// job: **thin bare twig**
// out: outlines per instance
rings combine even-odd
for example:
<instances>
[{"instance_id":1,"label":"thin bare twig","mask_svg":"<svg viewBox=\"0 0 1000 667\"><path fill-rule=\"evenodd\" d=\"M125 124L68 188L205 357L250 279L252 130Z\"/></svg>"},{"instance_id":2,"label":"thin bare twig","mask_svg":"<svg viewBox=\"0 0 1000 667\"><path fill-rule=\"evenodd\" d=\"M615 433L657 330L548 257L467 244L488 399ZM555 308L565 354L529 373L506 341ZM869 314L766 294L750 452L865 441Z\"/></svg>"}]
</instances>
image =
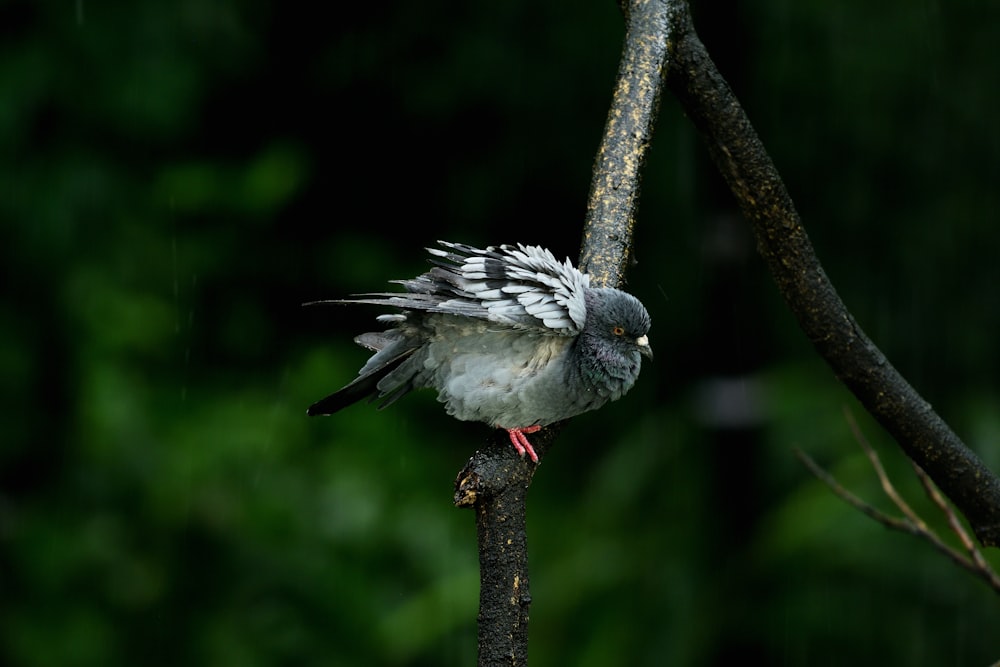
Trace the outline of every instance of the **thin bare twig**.
<instances>
[{"instance_id":1,"label":"thin bare twig","mask_svg":"<svg viewBox=\"0 0 1000 667\"><path fill-rule=\"evenodd\" d=\"M883 491L903 513L906 518L910 521L922 532L929 532L925 523L912 509L898 493L892 484L876 452L861 430L850 410L845 406L843 411L846 420L856 440L867 456L880 482Z\"/></svg>"},{"instance_id":2,"label":"thin bare twig","mask_svg":"<svg viewBox=\"0 0 1000 667\"><path fill-rule=\"evenodd\" d=\"M911 462L917 476L928 496L946 517L950 529L959 539L967 553L970 560L975 564L977 572L983 576L994 589L1000 590L1000 577L992 568L986 560L954 510L923 469L915 463Z\"/></svg>"},{"instance_id":3,"label":"thin bare twig","mask_svg":"<svg viewBox=\"0 0 1000 667\"><path fill-rule=\"evenodd\" d=\"M855 438L869 460L880 482L883 491L904 516L894 517L874 507L847 489L803 451L797 448L793 451L810 472L829 487L838 497L879 523L889 528L914 535L927 541L938 551L966 570L985 580L991 588L1000 594L1000 577L986 560L951 506L924 471L916 463L912 463L916 474L929 498L946 517L950 531L957 536L965 553L948 544L918 515L896 490L884 468L877 453L864 435L851 412L845 406L844 415Z\"/></svg>"},{"instance_id":4,"label":"thin bare twig","mask_svg":"<svg viewBox=\"0 0 1000 667\"><path fill-rule=\"evenodd\" d=\"M793 452L803 465L816 477L830 488L833 493L856 509L867 515L876 521L888 527L915 535L921 536L920 529L906 518L899 518L888 515L866 502L839 483L833 476L820 466L807 454L799 448L794 448Z\"/></svg>"}]
</instances>

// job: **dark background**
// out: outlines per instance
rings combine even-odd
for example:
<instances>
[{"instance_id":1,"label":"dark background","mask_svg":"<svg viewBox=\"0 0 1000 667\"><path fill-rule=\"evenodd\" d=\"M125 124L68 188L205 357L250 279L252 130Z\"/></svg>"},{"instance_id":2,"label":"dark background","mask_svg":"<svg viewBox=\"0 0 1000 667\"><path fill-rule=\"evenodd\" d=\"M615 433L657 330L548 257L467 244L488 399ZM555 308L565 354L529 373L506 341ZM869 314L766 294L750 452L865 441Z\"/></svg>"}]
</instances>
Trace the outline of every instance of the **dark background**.
<instances>
[{"instance_id":1,"label":"dark background","mask_svg":"<svg viewBox=\"0 0 1000 667\"><path fill-rule=\"evenodd\" d=\"M302 309L301 302L377 289L425 269L424 247L439 238L476 244L531 242L576 259L592 164L610 97L624 29L615 2L415 2L322 4L181 0L177 2L42 3L10 0L0 4L0 380L4 406L0 454L0 662L15 665L472 665L478 581L473 515L450 506L454 475L488 431L449 419L430 394L414 395L381 413L364 404L327 419L306 419L305 406L351 379L367 355L350 338L371 327L378 309ZM890 510L847 425L843 408L854 411L907 498L939 527L904 459L818 360L770 284L748 234L692 128L667 94L645 176L629 289L648 305L656 358L627 399L572 421L534 479L528 515L532 590L531 655L541 665L716 665L749 658L775 665L984 665L1000 658L1000 607L995 593L912 537L888 531L840 502L797 463L790 450L801 446L864 498ZM981 2L760 2L695 4L695 22L783 174L825 267L861 324L896 365L995 471L999 469L1000 207L999 6Z\"/></svg>"}]
</instances>

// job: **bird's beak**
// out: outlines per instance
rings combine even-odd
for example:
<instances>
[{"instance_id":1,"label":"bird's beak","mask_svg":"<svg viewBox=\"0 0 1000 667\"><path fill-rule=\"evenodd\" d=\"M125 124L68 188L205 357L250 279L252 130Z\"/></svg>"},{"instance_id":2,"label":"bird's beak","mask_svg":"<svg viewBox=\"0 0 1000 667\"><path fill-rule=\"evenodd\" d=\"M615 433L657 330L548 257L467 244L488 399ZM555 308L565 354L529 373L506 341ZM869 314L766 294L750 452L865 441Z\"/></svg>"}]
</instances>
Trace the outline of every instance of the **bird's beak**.
<instances>
[{"instance_id":1,"label":"bird's beak","mask_svg":"<svg viewBox=\"0 0 1000 667\"><path fill-rule=\"evenodd\" d=\"M644 335L635 339L640 353L651 361L653 360L653 353L648 341L648 337Z\"/></svg>"}]
</instances>

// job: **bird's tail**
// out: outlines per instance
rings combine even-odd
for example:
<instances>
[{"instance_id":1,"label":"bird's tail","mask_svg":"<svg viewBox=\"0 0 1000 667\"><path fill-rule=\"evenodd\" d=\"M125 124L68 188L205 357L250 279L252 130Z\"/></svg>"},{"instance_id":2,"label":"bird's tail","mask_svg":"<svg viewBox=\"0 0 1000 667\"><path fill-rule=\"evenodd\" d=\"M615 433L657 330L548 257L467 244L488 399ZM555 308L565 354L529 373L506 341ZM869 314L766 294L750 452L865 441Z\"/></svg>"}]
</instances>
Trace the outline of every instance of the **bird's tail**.
<instances>
[{"instance_id":1,"label":"bird's tail","mask_svg":"<svg viewBox=\"0 0 1000 667\"><path fill-rule=\"evenodd\" d=\"M390 332L378 332L359 335L355 340L359 344L376 352L363 367L356 379L344 387L309 406L306 414L311 416L332 414L365 398L372 401L382 398L380 409L386 407L413 388L408 373L394 376L387 382L382 382L401 366L420 347L405 339L393 337Z\"/></svg>"}]
</instances>

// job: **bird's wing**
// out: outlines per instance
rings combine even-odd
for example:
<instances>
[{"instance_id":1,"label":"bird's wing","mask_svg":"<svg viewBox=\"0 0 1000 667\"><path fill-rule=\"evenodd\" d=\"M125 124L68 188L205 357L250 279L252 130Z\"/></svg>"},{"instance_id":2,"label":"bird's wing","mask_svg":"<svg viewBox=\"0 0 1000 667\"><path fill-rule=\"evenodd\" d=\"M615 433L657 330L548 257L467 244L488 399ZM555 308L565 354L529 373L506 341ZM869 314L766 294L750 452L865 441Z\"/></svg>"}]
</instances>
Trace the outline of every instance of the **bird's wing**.
<instances>
[{"instance_id":1,"label":"bird's wing","mask_svg":"<svg viewBox=\"0 0 1000 667\"><path fill-rule=\"evenodd\" d=\"M509 245L479 249L467 245L438 241L443 249L427 249L435 257L433 269L415 279L394 281L404 286L406 293L374 293L339 302L367 303L435 313L451 314L480 319L513 328L555 335L575 335L582 330L586 317L584 292L589 285L589 277L575 268L568 259L561 263L547 250L537 246Z\"/></svg>"}]
</instances>

